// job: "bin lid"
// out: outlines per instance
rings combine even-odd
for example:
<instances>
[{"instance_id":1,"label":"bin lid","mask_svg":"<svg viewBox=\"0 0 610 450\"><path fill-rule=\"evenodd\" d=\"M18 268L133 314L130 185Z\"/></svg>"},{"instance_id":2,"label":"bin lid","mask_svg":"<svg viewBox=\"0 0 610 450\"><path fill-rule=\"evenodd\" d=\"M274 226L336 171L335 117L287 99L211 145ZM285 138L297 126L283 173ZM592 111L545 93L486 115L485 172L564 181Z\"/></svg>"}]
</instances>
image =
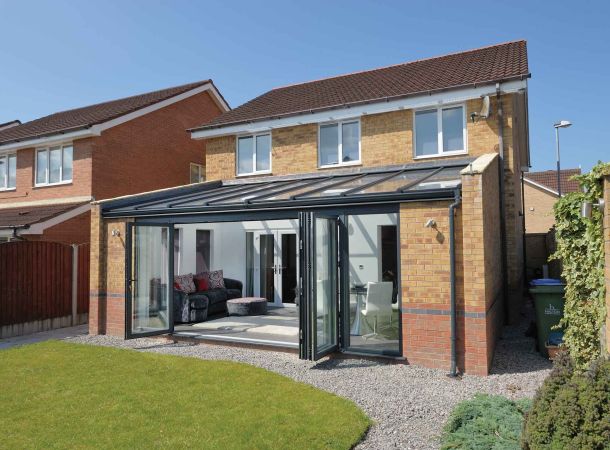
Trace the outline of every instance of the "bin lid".
<instances>
[{"instance_id":1,"label":"bin lid","mask_svg":"<svg viewBox=\"0 0 610 450\"><path fill-rule=\"evenodd\" d=\"M559 279L546 278L542 278L540 279L534 279L529 283L533 286L549 286L564 285L564 283Z\"/></svg>"}]
</instances>

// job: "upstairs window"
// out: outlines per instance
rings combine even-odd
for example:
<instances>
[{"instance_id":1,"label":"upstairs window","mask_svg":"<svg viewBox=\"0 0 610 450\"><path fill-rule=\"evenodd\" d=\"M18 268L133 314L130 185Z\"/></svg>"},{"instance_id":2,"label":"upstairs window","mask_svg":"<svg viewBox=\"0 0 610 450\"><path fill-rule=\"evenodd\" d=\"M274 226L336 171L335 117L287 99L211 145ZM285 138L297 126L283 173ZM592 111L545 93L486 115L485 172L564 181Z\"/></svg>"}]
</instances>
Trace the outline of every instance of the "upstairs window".
<instances>
[{"instance_id":1,"label":"upstairs window","mask_svg":"<svg viewBox=\"0 0 610 450\"><path fill-rule=\"evenodd\" d=\"M243 175L262 173L270 173L271 169L271 134L262 134L239 137L237 141L237 175Z\"/></svg>"},{"instance_id":2,"label":"upstairs window","mask_svg":"<svg viewBox=\"0 0 610 450\"><path fill-rule=\"evenodd\" d=\"M16 154L6 155L0 156L0 190L11 190L16 188Z\"/></svg>"},{"instance_id":3,"label":"upstairs window","mask_svg":"<svg viewBox=\"0 0 610 450\"><path fill-rule=\"evenodd\" d=\"M415 157L422 157L439 156L455 154L466 153L466 130L465 109L463 105L451 106L415 111Z\"/></svg>"},{"instance_id":4,"label":"upstairs window","mask_svg":"<svg viewBox=\"0 0 610 450\"><path fill-rule=\"evenodd\" d=\"M199 164L194 163L190 163L190 182L191 184L195 183L199 183L205 181L205 167Z\"/></svg>"},{"instance_id":5,"label":"upstairs window","mask_svg":"<svg viewBox=\"0 0 610 450\"><path fill-rule=\"evenodd\" d=\"M354 120L320 125L319 132L319 147L318 151L319 157L319 166L324 167L354 164L360 163L360 124L358 120Z\"/></svg>"},{"instance_id":6,"label":"upstairs window","mask_svg":"<svg viewBox=\"0 0 610 450\"><path fill-rule=\"evenodd\" d=\"M72 181L73 171L73 149L72 145L66 145L62 146L56 146L37 150L36 155L36 169L35 186L41 186L68 183Z\"/></svg>"}]
</instances>

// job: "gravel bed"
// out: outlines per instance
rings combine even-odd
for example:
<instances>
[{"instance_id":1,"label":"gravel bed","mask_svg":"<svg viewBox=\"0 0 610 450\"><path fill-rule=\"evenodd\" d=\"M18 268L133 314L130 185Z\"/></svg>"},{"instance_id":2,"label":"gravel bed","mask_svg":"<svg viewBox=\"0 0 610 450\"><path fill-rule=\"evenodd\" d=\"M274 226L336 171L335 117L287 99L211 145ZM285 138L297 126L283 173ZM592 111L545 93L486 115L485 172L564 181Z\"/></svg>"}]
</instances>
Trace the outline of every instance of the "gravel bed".
<instances>
[{"instance_id":1,"label":"gravel bed","mask_svg":"<svg viewBox=\"0 0 610 450\"><path fill-rule=\"evenodd\" d=\"M489 377L464 376L460 379L449 379L444 371L400 364L391 364L359 359L326 359L316 362L302 361L294 354L207 344L173 343L164 339L147 338L128 341L108 336L80 336L66 339L73 342L128 348L144 351L195 357L205 359L238 361L264 368L350 399L362 408L376 422L357 449L438 449L438 437L449 413L459 401L470 398L476 393L500 394L512 399L532 396L550 370L550 363L535 352L533 339L524 336L524 326L504 329L503 338L497 344L492 373Z\"/></svg>"}]
</instances>

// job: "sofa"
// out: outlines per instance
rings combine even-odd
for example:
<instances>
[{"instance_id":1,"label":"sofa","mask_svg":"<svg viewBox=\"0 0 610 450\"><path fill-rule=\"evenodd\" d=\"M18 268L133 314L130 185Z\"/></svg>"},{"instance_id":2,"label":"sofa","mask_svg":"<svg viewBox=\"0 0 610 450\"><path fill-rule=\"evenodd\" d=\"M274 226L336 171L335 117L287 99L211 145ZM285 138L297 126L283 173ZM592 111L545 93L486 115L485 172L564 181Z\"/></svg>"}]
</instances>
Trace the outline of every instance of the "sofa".
<instances>
[{"instance_id":1,"label":"sofa","mask_svg":"<svg viewBox=\"0 0 610 450\"><path fill-rule=\"evenodd\" d=\"M242 297L243 286L242 282L234 279L224 278L224 288L218 288L186 293L174 288L174 322L179 323L201 322L206 320L209 316L221 314L227 314L227 308L226 304L227 300Z\"/></svg>"}]
</instances>

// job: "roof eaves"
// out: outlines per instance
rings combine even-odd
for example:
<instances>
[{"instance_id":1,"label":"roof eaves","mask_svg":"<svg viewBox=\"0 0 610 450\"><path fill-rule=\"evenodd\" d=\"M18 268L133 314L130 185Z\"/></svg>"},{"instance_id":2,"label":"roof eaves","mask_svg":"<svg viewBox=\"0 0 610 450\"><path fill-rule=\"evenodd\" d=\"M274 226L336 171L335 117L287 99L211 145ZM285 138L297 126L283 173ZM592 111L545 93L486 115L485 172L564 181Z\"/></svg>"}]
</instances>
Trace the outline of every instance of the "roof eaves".
<instances>
[{"instance_id":1,"label":"roof eaves","mask_svg":"<svg viewBox=\"0 0 610 450\"><path fill-rule=\"evenodd\" d=\"M454 85L449 87L415 92L411 93L354 102L340 104L312 109L302 110L280 114L261 116L251 119L228 122L216 125L212 124L187 129L188 132L192 132L216 129L221 129L226 127L244 124L251 124L264 121L298 116L320 112L348 108L356 106L381 103L413 97L425 95L431 95L435 93L451 91L456 89L473 88L491 84L507 82L517 80L522 81L531 77L531 73L529 73L516 76L490 80L474 83L469 83L461 85Z\"/></svg>"}]
</instances>

